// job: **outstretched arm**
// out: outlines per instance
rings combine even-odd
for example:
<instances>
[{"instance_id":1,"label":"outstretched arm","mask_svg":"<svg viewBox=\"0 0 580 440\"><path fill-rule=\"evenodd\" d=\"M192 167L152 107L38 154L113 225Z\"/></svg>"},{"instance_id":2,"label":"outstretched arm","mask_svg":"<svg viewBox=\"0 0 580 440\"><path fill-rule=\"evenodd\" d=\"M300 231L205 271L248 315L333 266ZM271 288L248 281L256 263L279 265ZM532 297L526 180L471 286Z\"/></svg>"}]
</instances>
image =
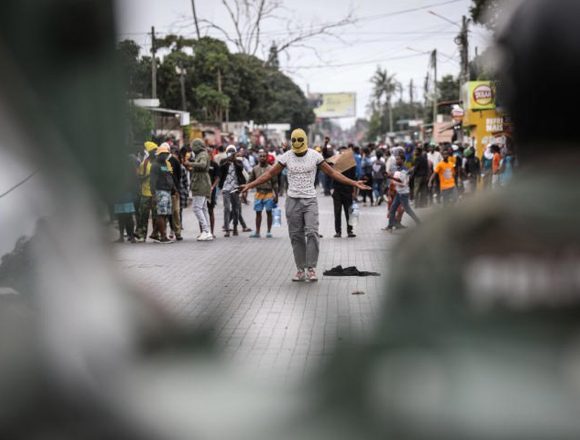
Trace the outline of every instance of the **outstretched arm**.
<instances>
[{"instance_id":1,"label":"outstretched arm","mask_svg":"<svg viewBox=\"0 0 580 440\"><path fill-rule=\"evenodd\" d=\"M332 168L327 162L323 162L320 166L321 170L327 175L333 179L341 183L355 187L356 187L362 190L368 190L372 189L362 181L356 181L349 178L340 173Z\"/></svg>"},{"instance_id":2,"label":"outstretched arm","mask_svg":"<svg viewBox=\"0 0 580 440\"><path fill-rule=\"evenodd\" d=\"M241 193L247 193L247 191L266 182L281 173L283 169L282 165L278 163L276 165L263 174L257 179L247 184L239 186Z\"/></svg>"}]
</instances>

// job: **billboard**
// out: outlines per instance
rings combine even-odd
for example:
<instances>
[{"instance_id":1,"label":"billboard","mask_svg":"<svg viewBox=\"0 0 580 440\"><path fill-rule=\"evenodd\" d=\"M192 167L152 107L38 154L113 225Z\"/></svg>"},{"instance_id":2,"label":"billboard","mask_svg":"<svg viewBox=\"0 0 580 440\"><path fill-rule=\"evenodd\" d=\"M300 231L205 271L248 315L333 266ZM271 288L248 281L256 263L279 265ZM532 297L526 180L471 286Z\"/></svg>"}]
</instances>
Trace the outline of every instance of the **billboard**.
<instances>
[{"instance_id":1,"label":"billboard","mask_svg":"<svg viewBox=\"0 0 580 440\"><path fill-rule=\"evenodd\" d=\"M490 81L472 81L464 84L463 95L464 93L463 99L464 105L469 110L490 110L496 108L495 97L495 85Z\"/></svg>"},{"instance_id":2,"label":"billboard","mask_svg":"<svg viewBox=\"0 0 580 440\"><path fill-rule=\"evenodd\" d=\"M311 99L315 101L315 105L314 112L317 118L331 118L352 117L356 117L356 93L324 93L320 94L311 95Z\"/></svg>"}]
</instances>

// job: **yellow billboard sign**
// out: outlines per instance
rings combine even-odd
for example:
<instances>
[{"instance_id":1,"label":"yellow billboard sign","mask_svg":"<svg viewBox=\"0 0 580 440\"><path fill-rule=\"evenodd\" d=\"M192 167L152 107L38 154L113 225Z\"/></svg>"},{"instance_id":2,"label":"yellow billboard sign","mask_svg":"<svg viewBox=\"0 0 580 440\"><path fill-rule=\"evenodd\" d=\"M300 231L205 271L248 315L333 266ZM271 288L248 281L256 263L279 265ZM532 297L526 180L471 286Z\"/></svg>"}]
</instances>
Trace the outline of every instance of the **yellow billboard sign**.
<instances>
[{"instance_id":1,"label":"yellow billboard sign","mask_svg":"<svg viewBox=\"0 0 580 440\"><path fill-rule=\"evenodd\" d=\"M329 118L352 117L356 117L356 93L323 93L315 96L318 106L314 108L314 112L318 118Z\"/></svg>"},{"instance_id":2,"label":"yellow billboard sign","mask_svg":"<svg viewBox=\"0 0 580 440\"><path fill-rule=\"evenodd\" d=\"M467 110L490 110L496 108L495 99L495 85L490 81L472 81L467 83L463 87L463 103Z\"/></svg>"}]
</instances>

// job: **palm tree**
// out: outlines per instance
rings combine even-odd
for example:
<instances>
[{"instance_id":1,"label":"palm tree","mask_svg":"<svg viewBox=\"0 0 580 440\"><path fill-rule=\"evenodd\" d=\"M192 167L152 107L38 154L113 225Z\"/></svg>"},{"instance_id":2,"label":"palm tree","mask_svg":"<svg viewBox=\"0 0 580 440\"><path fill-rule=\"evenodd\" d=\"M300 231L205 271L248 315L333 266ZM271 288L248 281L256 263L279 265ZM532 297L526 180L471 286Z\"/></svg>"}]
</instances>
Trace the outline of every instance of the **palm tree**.
<instances>
[{"instance_id":1,"label":"palm tree","mask_svg":"<svg viewBox=\"0 0 580 440\"><path fill-rule=\"evenodd\" d=\"M381 103L384 97L384 102L382 106L385 107L388 113L389 127L389 132L393 132L393 120L391 100L394 95L401 87L400 83L395 79L396 75L395 74L389 75L386 68L382 70L379 65L371 80L372 85L373 83L373 96L374 104L381 108Z\"/></svg>"}]
</instances>

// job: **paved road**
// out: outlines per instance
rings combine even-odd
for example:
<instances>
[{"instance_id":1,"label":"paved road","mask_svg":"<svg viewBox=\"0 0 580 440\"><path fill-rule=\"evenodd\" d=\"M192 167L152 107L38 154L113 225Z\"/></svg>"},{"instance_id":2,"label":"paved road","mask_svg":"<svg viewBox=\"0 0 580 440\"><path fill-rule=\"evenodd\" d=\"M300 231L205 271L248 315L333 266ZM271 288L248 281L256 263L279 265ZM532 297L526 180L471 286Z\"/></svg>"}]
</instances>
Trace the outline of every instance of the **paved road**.
<instances>
[{"instance_id":1,"label":"paved road","mask_svg":"<svg viewBox=\"0 0 580 440\"><path fill-rule=\"evenodd\" d=\"M249 239L246 232L237 237L225 238L221 232L222 218L221 205L216 213L218 237L214 242L196 242L197 223L190 209L184 212L184 241L169 245L151 243L118 245L118 261L129 278L143 288L148 289L178 318L196 326L217 318L216 337L223 347L223 355L259 374L267 374L277 379L299 380L329 355L335 346L353 338L364 337L376 321L378 310L385 294L383 286L388 273L388 264L397 236L380 230L386 223L386 206L362 208L356 239L334 239L332 198L320 196L320 231L322 235L318 283L291 283L295 269L284 217L282 227L273 229L274 238ZM324 277L321 272L339 264L381 273L381 277ZM254 228L254 215L250 206L244 206L244 218ZM363 291L364 295L352 295L356 291Z\"/></svg>"}]
</instances>

